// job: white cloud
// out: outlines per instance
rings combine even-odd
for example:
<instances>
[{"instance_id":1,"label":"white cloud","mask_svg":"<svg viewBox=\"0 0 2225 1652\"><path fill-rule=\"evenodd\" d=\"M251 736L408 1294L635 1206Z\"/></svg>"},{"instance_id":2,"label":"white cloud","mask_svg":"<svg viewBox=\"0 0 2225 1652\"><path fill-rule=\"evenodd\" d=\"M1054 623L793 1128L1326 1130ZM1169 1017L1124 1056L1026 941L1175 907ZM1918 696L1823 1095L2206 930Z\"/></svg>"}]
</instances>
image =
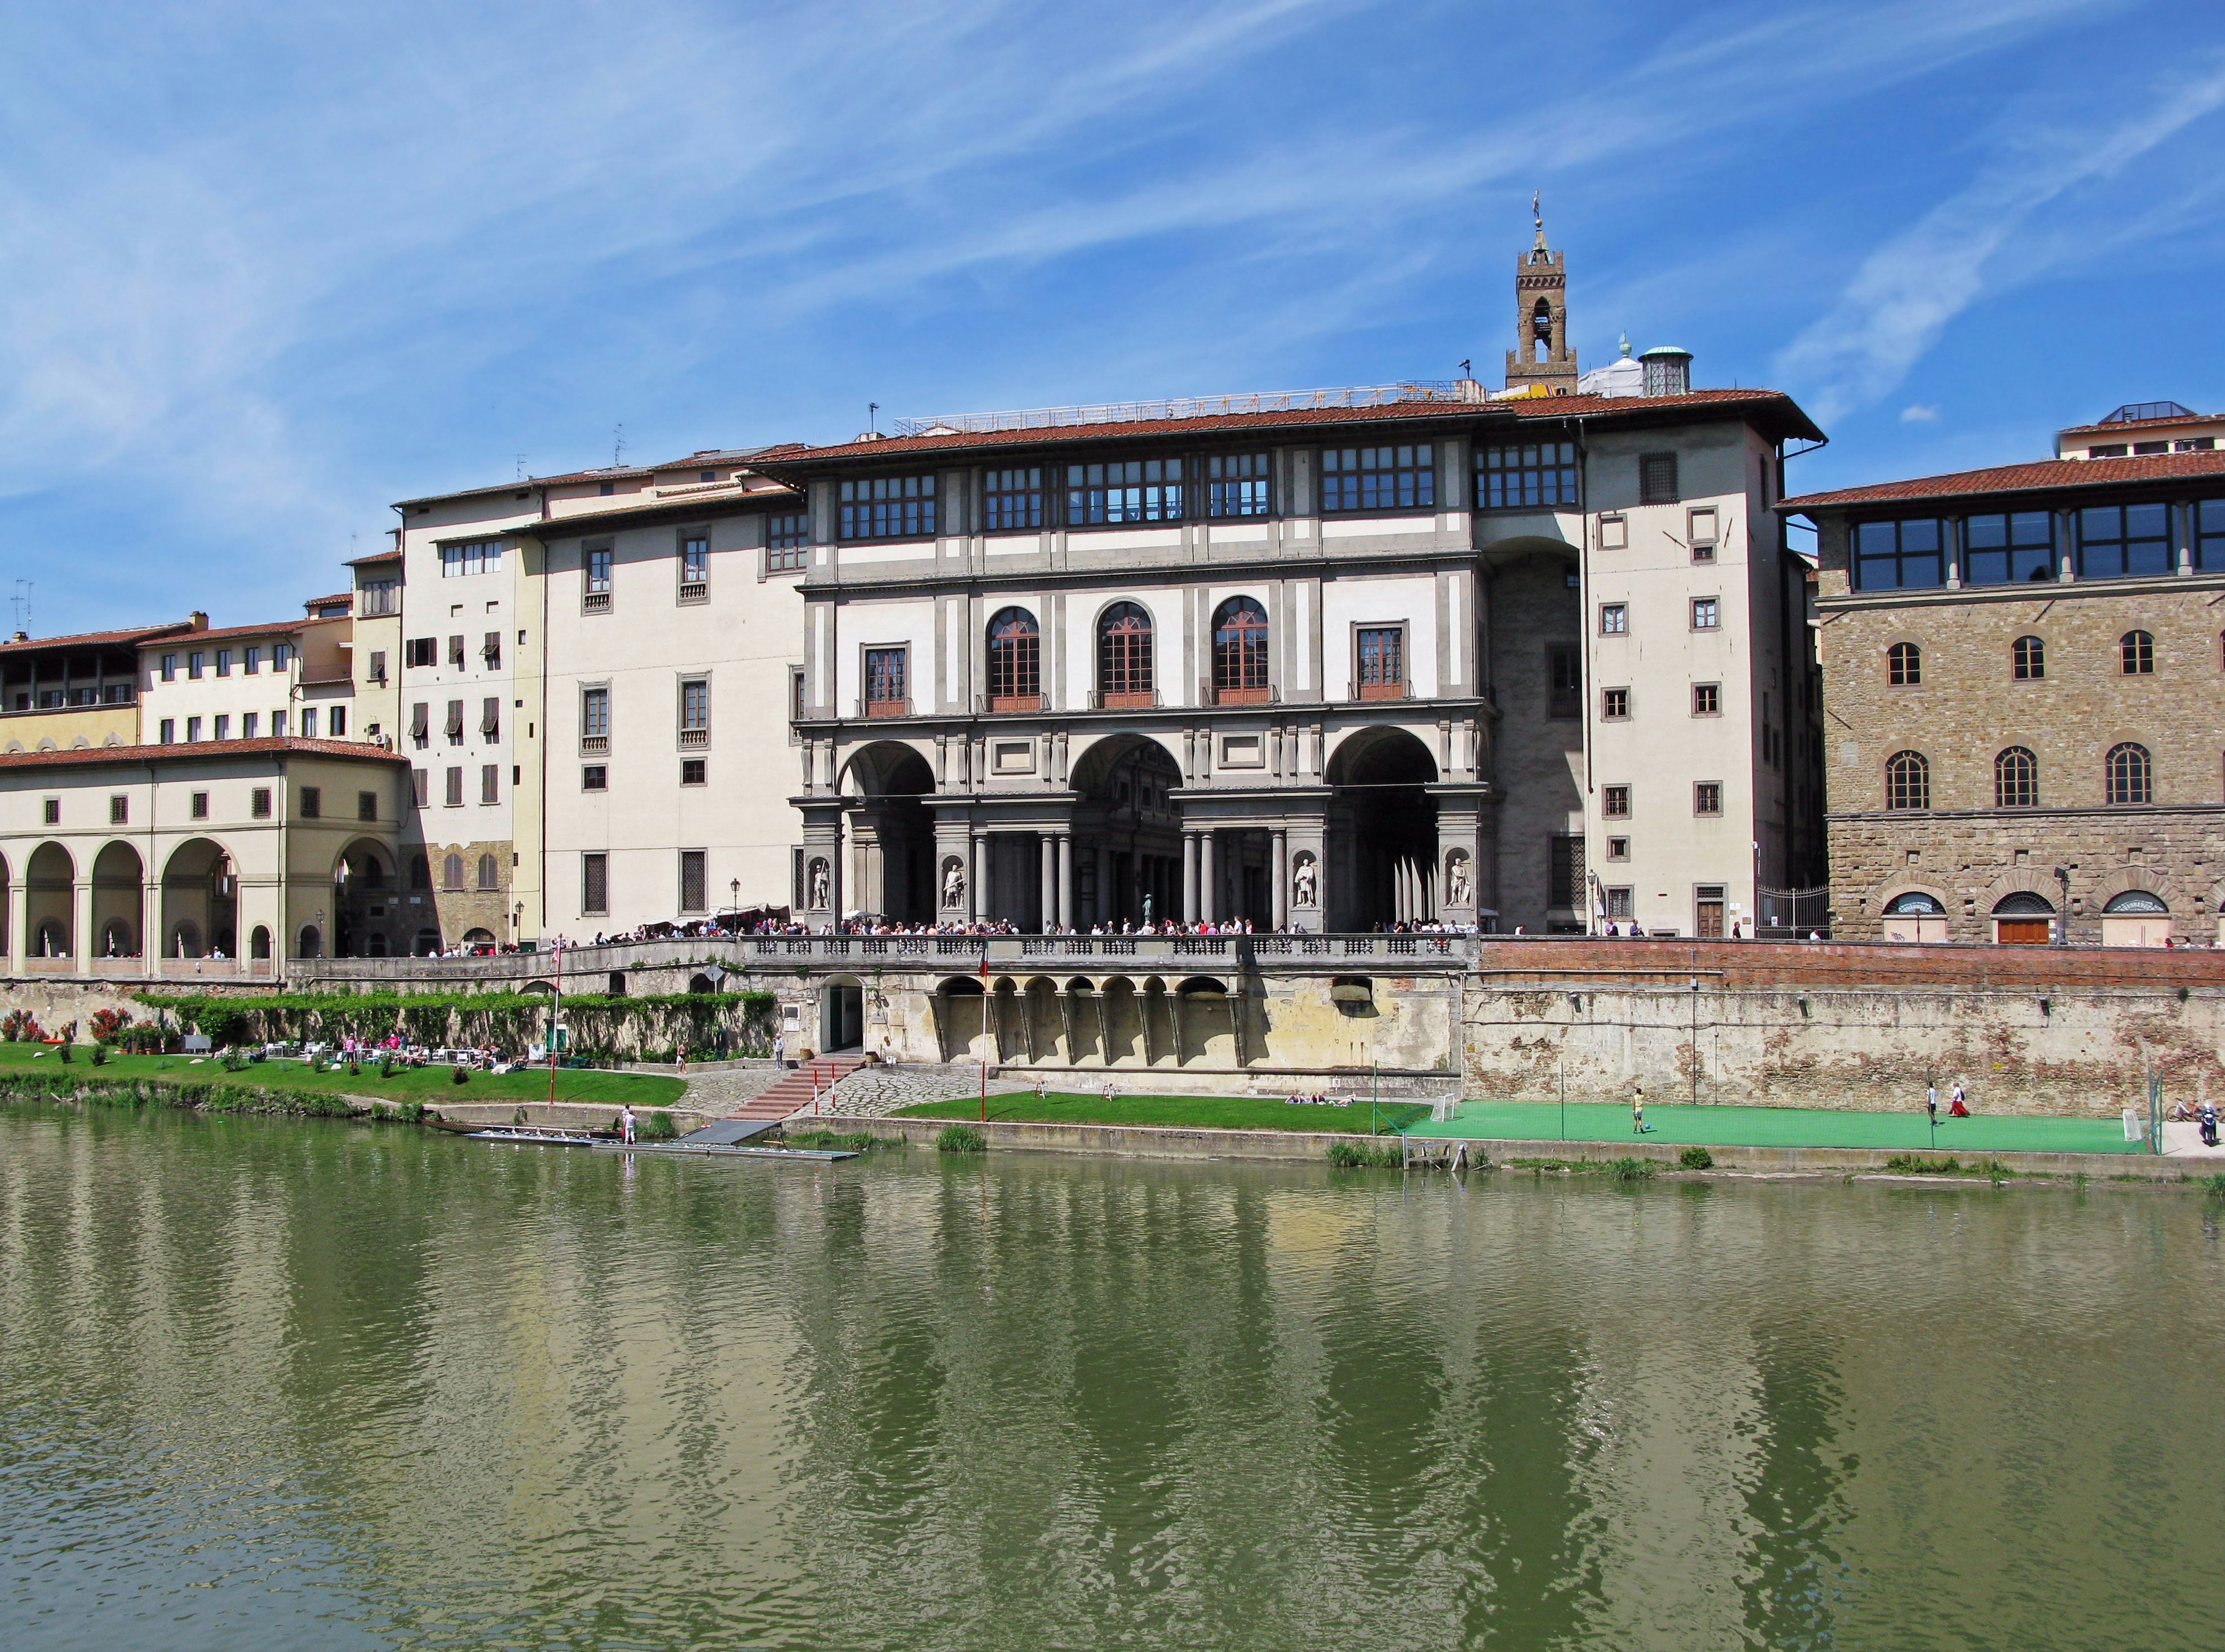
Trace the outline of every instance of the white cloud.
<instances>
[{"instance_id":1,"label":"white cloud","mask_svg":"<svg viewBox=\"0 0 2225 1652\"><path fill-rule=\"evenodd\" d=\"M2225 62L2213 59L2137 101L2142 112L2097 130L2062 126L2023 128L2002 138L2000 155L1974 180L1867 256L1832 308L1795 339L1776 358L1780 378L1801 390L1824 421L1888 396L1956 318L1986 293L2042 274L2050 267L2038 256L2002 257L2037 213L2088 186L2114 178L2127 166L2225 104ZM2058 244L2059 255L2089 257L2124 241L2124 226L2101 222L2070 251Z\"/></svg>"},{"instance_id":2,"label":"white cloud","mask_svg":"<svg viewBox=\"0 0 2225 1652\"><path fill-rule=\"evenodd\" d=\"M1940 416L1937 406L1923 404L1912 404L1903 408L1899 417L1903 422L1914 423L1937 423Z\"/></svg>"}]
</instances>

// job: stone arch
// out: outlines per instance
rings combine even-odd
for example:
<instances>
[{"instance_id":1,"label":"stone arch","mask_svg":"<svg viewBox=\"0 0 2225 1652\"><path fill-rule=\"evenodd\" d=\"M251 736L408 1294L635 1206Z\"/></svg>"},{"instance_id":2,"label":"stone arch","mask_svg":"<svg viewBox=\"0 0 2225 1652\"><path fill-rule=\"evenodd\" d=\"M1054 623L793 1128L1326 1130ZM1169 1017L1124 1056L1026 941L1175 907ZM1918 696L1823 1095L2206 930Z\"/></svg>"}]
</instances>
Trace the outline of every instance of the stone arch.
<instances>
[{"instance_id":1,"label":"stone arch","mask_svg":"<svg viewBox=\"0 0 2225 1652\"><path fill-rule=\"evenodd\" d=\"M238 879L236 862L224 845L210 838L193 838L177 845L168 858L162 874L162 948L165 958L237 957L236 931Z\"/></svg>"},{"instance_id":2,"label":"stone arch","mask_svg":"<svg viewBox=\"0 0 2225 1652\"><path fill-rule=\"evenodd\" d=\"M92 934L94 956L108 958L132 958L141 956L144 874L143 860L135 845L118 839L104 845L95 858L92 872Z\"/></svg>"},{"instance_id":3,"label":"stone arch","mask_svg":"<svg viewBox=\"0 0 2225 1652\"><path fill-rule=\"evenodd\" d=\"M322 956L322 934L319 926L314 923L301 925L295 939L295 957L306 959L314 959Z\"/></svg>"},{"instance_id":4,"label":"stone arch","mask_svg":"<svg viewBox=\"0 0 2225 1652\"><path fill-rule=\"evenodd\" d=\"M266 926L256 925L250 932L249 957L253 960L268 962L271 957L272 938L270 929Z\"/></svg>"},{"instance_id":5,"label":"stone arch","mask_svg":"<svg viewBox=\"0 0 2225 1652\"><path fill-rule=\"evenodd\" d=\"M400 896L402 870L392 847L375 839L359 837L349 841L334 858L332 866L333 927L331 944L335 957L371 955L370 938L376 932L390 953L393 951L403 905Z\"/></svg>"},{"instance_id":6,"label":"stone arch","mask_svg":"<svg viewBox=\"0 0 2225 1652\"><path fill-rule=\"evenodd\" d=\"M1076 922L1114 925L1143 921L1147 897L1153 919L1179 916L1182 886L1182 808L1173 795L1183 784L1182 769L1172 753L1156 738L1124 731L1101 736L1081 749L1071 764L1068 784L1078 798L1074 811Z\"/></svg>"},{"instance_id":7,"label":"stone arch","mask_svg":"<svg viewBox=\"0 0 2225 1652\"><path fill-rule=\"evenodd\" d=\"M842 767L842 789L853 801L849 812L852 873L849 883L858 910L907 924L934 923L943 877L936 864L934 820L922 800L936 789L930 760L920 745L904 740L875 740L852 751Z\"/></svg>"},{"instance_id":8,"label":"stone arch","mask_svg":"<svg viewBox=\"0 0 2225 1652\"><path fill-rule=\"evenodd\" d=\"M2063 886L2046 870L2023 867L2006 870L1978 896L1975 904L1980 915L1990 915L2006 896L2016 893L2035 894L2048 903L2051 911L2059 911Z\"/></svg>"},{"instance_id":9,"label":"stone arch","mask_svg":"<svg viewBox=\"0 0 2225 1652\"><path fill-rule=\"evenodd\" d=\"M992 1001L985 995L980 979L971 976L948 976L938 981L929 999L940 1055L944 1061L962 1060L994 1053L983 1041L990 1029L989 1013Z\"/></svg>"},{"instance_id":10,"label":"stone arch","mask_svg":"<svg viewBox=\"0 0 2225 1652\"><path fill-rule=\"evenodd\" d=\"M50 958L73 958L73 902L76 864L67 849L58 842L48 841L37 845L27 861L24 874L26 890L26 950L30 955Z\"/></svg>"},{"instance_id":11,"label":"stone arch","mask_svg":"<svg viewBox=\"0 0 2225 1652\"><path fill-rule=\"evenodd\" d=\"M1416 732L1397 725L1379 725L1347 733L1329 754L1324 777L1334 790L1328 845L1331 864L1327 900L1330 927L1358 930L1435 917L1440 900L1436 802L1426 788L1441 778L1435 756Z\"/></svg>"},{"instance_id":12,"label":"stone arch","mask_svg":"<svg viewBox=\"0 0 2225 1652\"><path fill-rule=\"evenodd\" d=\"M2144 864L2122 867L2099 879L2084 898L2088 905L2097 912L2116 896L2137 891L2150 891L2164 902L2167 910L2177 914L2187 904L2184 886L2161 865Z\"/></svg>"},{"instance_id":13,"label":"stone arch","mask_svg":"<svg viewBox=\"0 0 2225 1652\"><path fill-rule=\"evenodd\" d=\"M1938 886L1894 881L1884 886L1885 892L1879 896L1879 910L1884 914L1892 914L1897 905L1913 896L1930 902L1937 909L1936 914L1925 913L1924 915L1951 916L1955 909L1951 894Z\"/></svg>"}]
</instances>

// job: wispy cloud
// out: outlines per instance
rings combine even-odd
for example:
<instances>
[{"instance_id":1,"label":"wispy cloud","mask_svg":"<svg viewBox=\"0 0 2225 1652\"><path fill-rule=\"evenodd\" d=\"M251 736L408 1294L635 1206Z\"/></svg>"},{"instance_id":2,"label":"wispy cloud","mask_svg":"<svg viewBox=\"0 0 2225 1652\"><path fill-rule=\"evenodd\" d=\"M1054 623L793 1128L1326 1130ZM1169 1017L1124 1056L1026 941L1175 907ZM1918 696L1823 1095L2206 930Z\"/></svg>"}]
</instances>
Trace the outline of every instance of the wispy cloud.
<instances>
[{"instance_id":1,"label":"wispy cloud","mask_svg":"<svg viewBox=\"0 0 2225 1652\"><path fill-rule=\"evenodd\" d=\"M1937 423L1940 417L1938 409L1936 406L1925 404L1911 404L1903 408L1899 416L1904 423Z\"/></svg>"},{"instance_id":2,"label":"wispy cloud","mask_svg":"<svg viewBox=\"0 0 2225 1652\"><path fill-rule=\"evenodd\" d=\"M2153 89L2129 95L2140 112L2111 122L2078 127L2042 123L2035 109L2020 109L2019 123L2000 134L1995 155L1974 180L1869 254L1832 307L1778 354L1778 370L1786 382L1809 390L1814 409L1827 421L1890 395L1953 320L1987 292L2032 279L2060 265L2045 257L2003 256L2037 214L2054 204L2120 175L2127 166L2225 104L2225 56L2212 54ZM2126 228L2121 213L2114 225L2100 218L2075 245L2057 239L2053 258L2092 258L2123 244Z\"/></svg>"}]
</instances>

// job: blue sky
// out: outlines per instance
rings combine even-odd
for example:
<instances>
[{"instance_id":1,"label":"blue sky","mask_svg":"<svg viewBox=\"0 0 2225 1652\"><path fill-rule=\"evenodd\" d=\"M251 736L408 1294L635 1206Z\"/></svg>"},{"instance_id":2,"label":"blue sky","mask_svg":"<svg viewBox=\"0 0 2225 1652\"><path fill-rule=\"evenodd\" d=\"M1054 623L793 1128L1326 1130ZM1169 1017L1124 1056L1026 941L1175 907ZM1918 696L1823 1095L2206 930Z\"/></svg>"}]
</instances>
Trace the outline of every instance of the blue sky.
<instances>
[{"instance_id":1,"label":"blue sky","mask_svg":"<svg viewBox=\"0 0 2225 1652\"><path fill-rule=\"evenodd\" d=\"M15 2L0 13L0 595L30 579L37 635L210 611L219 624L263 619L345 584L337 562L377 546L402 497L608 461L619 424L629 459L666 459L704 446L847 437L880 416L1452 376L1464 357L1495 383L1533 187L1569 263L1574 335L1588 365L1611 355L1617 335L1692 349L1702 384L1766 383L1794 393L1834 437L1793 472L1803 489L2038 456L2054 428L2142 398L2225 409L2216 306L2225 218L2225 7L2102 0L1849 5L1239 0L1228 5L567 3L322 6L200 0L189 6Z\"/></svg>"}]
</instances>

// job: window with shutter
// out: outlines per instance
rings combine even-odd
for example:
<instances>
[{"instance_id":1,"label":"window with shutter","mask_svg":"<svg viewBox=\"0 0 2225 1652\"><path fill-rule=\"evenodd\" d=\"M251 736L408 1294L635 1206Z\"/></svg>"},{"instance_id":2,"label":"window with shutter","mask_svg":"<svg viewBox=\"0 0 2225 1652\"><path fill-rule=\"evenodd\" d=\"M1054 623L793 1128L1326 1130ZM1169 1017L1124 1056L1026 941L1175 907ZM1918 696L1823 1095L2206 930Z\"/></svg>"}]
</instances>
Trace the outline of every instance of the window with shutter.
<instances>
[{"instance_id":1,"label":"window with shutter","mask_svg":"<svg viewBox=\"0 0 2225 1652\"><path fill-rule=\"evenodd\" d=\"M484 699L480 731L484 737L491 742L499 737L499 720L500 701L498 697L488 697Z\"/></svg>"},{"instance_id":2,"label":"window with shutter","mask_svg":"<svg viewBox=\"0 0 2225 1652\"><path fill-rule=\"evenodd\" d=\"M460 699L453 699L447 702L446 732L448 742L453 744L461 744L464 733L464 702Z\"/></svg>"}]
</instances>

